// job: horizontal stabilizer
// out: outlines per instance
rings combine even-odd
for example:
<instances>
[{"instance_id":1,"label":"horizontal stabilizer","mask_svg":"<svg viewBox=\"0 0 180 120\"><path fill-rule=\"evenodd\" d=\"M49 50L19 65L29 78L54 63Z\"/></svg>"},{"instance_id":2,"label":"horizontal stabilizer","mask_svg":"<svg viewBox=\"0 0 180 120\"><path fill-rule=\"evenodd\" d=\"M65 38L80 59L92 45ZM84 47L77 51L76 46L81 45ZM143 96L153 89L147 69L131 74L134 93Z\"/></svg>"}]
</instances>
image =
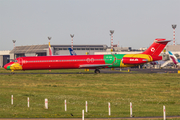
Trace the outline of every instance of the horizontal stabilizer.
<instances>
[{"instance_id":1,"label":"horizontal stabilizer","mask_svg":"<svg viewBox=\"0 0 180 120\"><path fill-rule=\"evenodd\" d=\"M167 42L171 42L173 40L168 40L156 41L155 39L155 43L160 43Z\"/></svg>"}]
</instances>

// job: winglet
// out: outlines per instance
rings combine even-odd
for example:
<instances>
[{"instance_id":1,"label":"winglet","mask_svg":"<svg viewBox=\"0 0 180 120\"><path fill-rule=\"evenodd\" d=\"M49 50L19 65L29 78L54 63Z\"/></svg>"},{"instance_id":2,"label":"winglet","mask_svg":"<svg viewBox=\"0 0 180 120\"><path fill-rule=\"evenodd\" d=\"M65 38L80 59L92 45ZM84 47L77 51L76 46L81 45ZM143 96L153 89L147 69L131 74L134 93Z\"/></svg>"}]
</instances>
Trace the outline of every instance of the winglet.
<instances>
[{"instance_id":1,"label":"winglet","mask_svg":"<svg viewBox=\"0 0 180 120\"><path fill-rule=\"evenodd\" d=\"M164 40L162 39L158 41L156 38L155 43L162 43L171 42L173 40Z\"/></svg>"}]
</instances>

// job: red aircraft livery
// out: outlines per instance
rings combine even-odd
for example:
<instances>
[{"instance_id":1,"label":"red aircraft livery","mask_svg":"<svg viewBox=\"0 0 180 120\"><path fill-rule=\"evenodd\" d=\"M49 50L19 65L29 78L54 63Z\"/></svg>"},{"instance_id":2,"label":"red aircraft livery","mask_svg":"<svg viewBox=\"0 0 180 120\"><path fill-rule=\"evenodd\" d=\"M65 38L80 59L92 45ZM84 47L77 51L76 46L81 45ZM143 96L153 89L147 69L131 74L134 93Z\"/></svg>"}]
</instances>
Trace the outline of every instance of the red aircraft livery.
<instances>
[{"instance_id":1,"label":"red aircraft livery","mask_svg":"<svg viewBox=\"0 0 180 120\"><path fill-rule=\"evenodd\" d=\"M156 39L153 43L147 50L142 53L138 54L118 54L98 55L81 55L69 56L71 55L65 56L44 56L24 57L20 57L18 58L14 61L9 63L4 66L5 69L14 71L15 70L33 70L52 69L85 69L83 68L90 69L95 69L95 73L100 73L99 69L104 68L111 68L122 67L120 68L127 67L131 67L150 62L160 60L162 60L162 56L159 56L159 55L170 40L160 39Z\"/></svg>"}]
</instances>

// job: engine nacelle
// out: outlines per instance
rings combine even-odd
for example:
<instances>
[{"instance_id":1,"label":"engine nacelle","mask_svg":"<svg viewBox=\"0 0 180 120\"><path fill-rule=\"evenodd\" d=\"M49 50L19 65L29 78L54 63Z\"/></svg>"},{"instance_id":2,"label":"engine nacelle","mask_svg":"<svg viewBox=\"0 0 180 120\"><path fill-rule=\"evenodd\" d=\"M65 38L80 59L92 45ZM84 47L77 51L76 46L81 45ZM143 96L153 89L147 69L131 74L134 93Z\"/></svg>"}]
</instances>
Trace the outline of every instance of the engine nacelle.
<instances>
[{"instance_id":1,"label":"engine nacelle","mask_svg":"<svg viewBox=\"0 0 180 120\"><path fill-rule=\"evenodd\" d=\"M142 64L148 62L148 60L143 58L138 58L128 57L124 57L123 56L122 63L127 64Z\"/></svg>"}]
</instances>

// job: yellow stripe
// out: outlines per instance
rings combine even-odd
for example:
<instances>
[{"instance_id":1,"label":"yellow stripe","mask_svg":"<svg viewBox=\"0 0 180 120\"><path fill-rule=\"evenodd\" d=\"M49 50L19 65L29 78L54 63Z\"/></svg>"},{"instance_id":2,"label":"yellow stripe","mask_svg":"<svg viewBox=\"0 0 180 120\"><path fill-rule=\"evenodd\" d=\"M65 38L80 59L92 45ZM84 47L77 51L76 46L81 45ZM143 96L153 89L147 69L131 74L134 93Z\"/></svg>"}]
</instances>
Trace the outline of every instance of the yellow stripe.
<instances>
[{"instance_id":1,"label":"yellow stripe","mask_svg":"<svg viewBox=\"0 0 180 120\"><path fill-rule=\"evenodd\" d=\"M14 63L10 66L10 70L22 70L22 66L18 63Z\"/></svg>"},{"instance_id":2,"label":"yellow stripe","mask_svg":"<svg viewBox=\"0 0 180 120\"><path fill-rule=\"evenodd\" d=\"M49 47L51 48L50 41L49 43Z\"/></svg>"},{"instance_id":3,"label":"yellow stripe","mask_svg":"<svg viewBox=\"0 0 180 120\"><path fill-rule=\"evenodd\" d=\"M152 57L150 55L146 54L127 54L123 56L125 57L138 58L143 58L148 60L148 62L149 62L153 61ZM131 67L136 65L131 65L122 63L122 60L120 66L121 67Z\"/></svg>"},{"instance_id":4,"label":"yellow stripe","mask_svg":"<svg viewBox=\"0 0 180 120\"><path fill-rule=\"evenodd\" d=\"M124 57L128 57L137 58L143 58L148 60L149 62L152 61L152 57L150 55L144 54L128 54L124 55Z\"/></svg>"}]
</instances>

